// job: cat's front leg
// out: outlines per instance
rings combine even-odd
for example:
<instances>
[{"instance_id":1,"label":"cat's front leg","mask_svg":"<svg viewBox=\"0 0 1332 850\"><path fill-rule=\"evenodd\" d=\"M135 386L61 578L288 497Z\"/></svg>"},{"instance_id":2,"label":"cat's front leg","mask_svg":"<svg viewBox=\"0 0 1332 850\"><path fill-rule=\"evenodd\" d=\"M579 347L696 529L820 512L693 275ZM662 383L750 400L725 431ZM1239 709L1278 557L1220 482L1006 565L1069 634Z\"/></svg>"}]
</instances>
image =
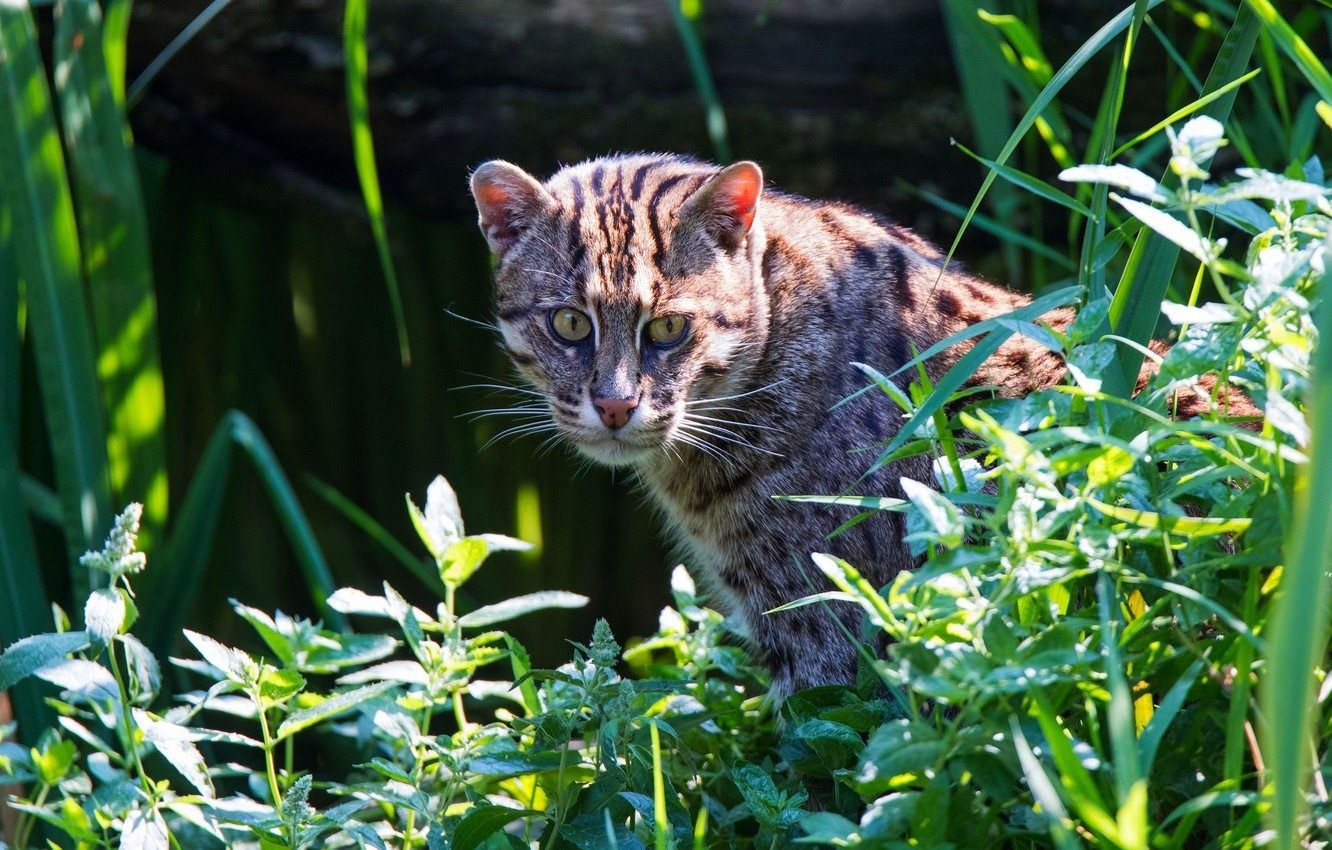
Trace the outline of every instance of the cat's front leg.
<instances>
[{"instance_id":1,"label":"cat's front leg","mask_svg":"<svg viewBox=\"0 0 1332 850\"><path fill-rule=\"evenodd\" d=\"M744 613L756 656L772 674L772 692L779 701L799 690L829 684L850 685L855 681L861 648L856 636L859 632L861 613L857 607L848 603L817 603L786 611L766 613L773 607L745 602Z\"/></svg>"}]
</instances>

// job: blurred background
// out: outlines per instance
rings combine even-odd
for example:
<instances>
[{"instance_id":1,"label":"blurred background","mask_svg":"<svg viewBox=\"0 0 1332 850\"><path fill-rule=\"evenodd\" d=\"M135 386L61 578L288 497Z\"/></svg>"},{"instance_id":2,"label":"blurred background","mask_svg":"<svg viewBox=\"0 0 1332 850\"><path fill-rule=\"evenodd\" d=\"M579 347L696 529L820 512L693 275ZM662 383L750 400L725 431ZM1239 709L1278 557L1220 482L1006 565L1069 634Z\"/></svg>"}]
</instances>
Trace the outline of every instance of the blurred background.
<instances>
[{"instance_id":1,"label":"blurred background","mask_svg":"<svg viewBox=\"0 0 1332 850\"><path fill-rule=\"evenodd\" d=\"M174 513L220 419L232 408L252 417L288 473L338 584L373 590L385 579L422 605L432 593L405 569L402 552L372 538L350 518L345 498L421 558L402 500L442 472L457 488L469 530L511 533L539 544L530 555L502 555L467 588L478 602L545 587L574 590L592 598L584 611L543 613L514 627L540 665L567 659L569 647L547 635L586 639L595 617L605 616L621 639L654 631L674 560L643 497L628 476L585 466L563 448L537 454L537 438L485 444L505 423L465 415L503 402L473 384L512 381L489 331L491 297L489 261L466 187L468 169L489 158L506 158L541 176L586 157L626 150L672 150L710 159L758 160L773 185L794 193L859 202L947 246L959 221L948 205L968 205L986 170L949 143L951 137L991 156L1008 135L969 120L994 92L963 71L978 48L948 15L963 4L925 0L685 0L374 0L366 31L369 113L411 361L406 361L357 178L345 89L342 0L136 0L128 28L128 78L133 80L204 12L210 18L134 98L129 112L147 208L165 398L163 429ZM223 639L241 630L221 598L313 616L309 593L266 489L247 462L234 459L207 568L188 623ZM1190 82L1186 68L1216 50L1203 3L1156 16L1161 38L1143 38L1120 125L1133 133L1154 124ZM1027 254L973 226L957 255L981 274L1023 290L1055 285L1068 273L1039 251ZM1054 68L1119 9L1089 0L1010 3L1037 32ZM54 479L30 339L22 357L21 467L39 482ZM1106 81L1107 50L1061 96L1069 137L1083 139ZM1038 205L1006 208L998 191L987 207L993 226L1043 234ZM35 525L51 591L67 581L58 526ZM1023 167L1052 179L1060 165L1033 133L1017 156ZM1018 87L1000 85L998 113L1021 114ZM1194 48L1198 56L1168 57L1168 41ZM1045 233L1059 251L1071 235ZM1241 96L1235 113L1255 108Z\"/></svg>"}]
</instances>

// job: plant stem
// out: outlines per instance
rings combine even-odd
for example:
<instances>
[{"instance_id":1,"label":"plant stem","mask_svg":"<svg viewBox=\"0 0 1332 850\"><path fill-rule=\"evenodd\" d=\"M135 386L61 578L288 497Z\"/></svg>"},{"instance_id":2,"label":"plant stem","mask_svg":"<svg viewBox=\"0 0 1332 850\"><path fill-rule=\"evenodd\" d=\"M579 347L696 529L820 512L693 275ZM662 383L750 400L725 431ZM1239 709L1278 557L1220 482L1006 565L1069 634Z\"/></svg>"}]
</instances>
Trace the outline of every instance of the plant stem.
<instances>
[{"instance_id":1,"label":"plant stem","mask_svg":"<svg viewBox=\"0 0 1332 850\"><path fill-rule=\"evenodd\" d=\"M15 830L15 847L19 850L24 850L27 846L27 842L31 832L36 823L36 819L25 811L21 816ZM43 782L39 787L38 793L33 802L34 806L39 808L43 805L51 787L51 786Z\"/></svg>"},{"instance_id":2,"label":"plant stem","mask_svg":"<svg viewBox=\"0 0 1332 850\"><path fill-rule=\"evenodd\" d=\"M152 783L148 780L142 764L139 749L134 738L134 725L130 708L130 697L117 659L113 639L107 646L107 653L111 670L120 694L121 721L123 725L122 738L123 744L132 757L136 773L142 786L150 801L155 799Z\"/></svg>"},{"instance_id":3,"label":"plant stem","mask_svg":"<svg viewBox=\"0 0 1332 850\"><path fill-rule=\"evenodd\" d=\"M258 716L262 734L267 776L270 791L275 809L280 809L283 801L278 782L273 754L273 744L265 711L256 692L253 696L258 707Z\"/></svg>"}]
</instances>

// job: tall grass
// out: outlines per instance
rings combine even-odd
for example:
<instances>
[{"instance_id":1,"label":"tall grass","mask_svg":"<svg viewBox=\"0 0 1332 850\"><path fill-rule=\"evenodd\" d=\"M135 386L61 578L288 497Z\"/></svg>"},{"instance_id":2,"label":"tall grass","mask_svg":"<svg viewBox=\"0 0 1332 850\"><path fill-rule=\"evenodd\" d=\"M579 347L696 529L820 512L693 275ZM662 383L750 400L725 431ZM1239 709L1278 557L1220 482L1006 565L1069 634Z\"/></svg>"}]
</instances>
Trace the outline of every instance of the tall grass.
<instances>
[{"instance_id":1,"label":"tall grass","mask_svg":"<svg viewBox=\"0 0 1332 850\"><path fill-rule=\"evenodd\" d=\"M174 517L168 517L169 487L165 462L165 410L147 219L125 111L124 48L128 2L112 3L112 27L104 28L97 0L57 4L54 37L59 125L31 8L26 2L0 5L0 315L5 316L0 344L0 493L0 642L10 643L45 626L52 601L64 607L88 593L90 574L77 566L79 555L96 547L110 527L112 500L140 499L145 505L144 543L158 551L168 581L143 589L143 629L159 651L167 649L190 610L228 484L234 447L249 455L275 507L315 603L330 624L345 629L346 619L323 603L334 588L325 557L278 460L255 425L238 411L227 414L209 445ZM20 345L25 336L35 355L49 449L56 470L54 492L22 470L19 460ZM45 589L31 524L47 503L57 506L66 549L60 585ZM25 684L17 693L17 712L23 734L34 735L46 710Z\"/></svg>"},{"instance_id":2,"label":"tall grass","mask_svg":"<svg viewBox=\"0 0 1332 850\"><path fill-rule=\"evenodd\" d=\"M1158 334L1162 303L1173 288L1178 300L1194 303L1208 270L1198 265L1192 286L1177 275L1181 247L1151 227L1128 228L1107 209L1105 186L1077 194L1090 209L1077 208L1048 193L1038 177L1008 168L1004 163L1070 77L1122 32L1128 35L1114 63L1081 162L1107 163L1149 142L1169 124L1195 114L1221 120L1246 164L1303 176L1302 163L1309 150L1332 152L1326 143L1332 123L1332 75L1307 37L1326 43L1330 12L1305 7L1294 23L1267 0L1249 0L1236 8L1227 27L1224 10L1213 4L1200 4L1193 20L1225 33L1204 82L1199 82L1178 51L1166 50L1170 59L1195 88L1174 87L1169 118L1119 144L1118 105L1129 82L1131 45L1146 23L1157 33L1160 26L1145 16L1156 4L1136 2L1089 39L1035 97L1019 88L1011 93L1030 106L994 160L980 159L990 169L975 200L965 214L953 250L997 177L1028 189L1028 203L1055 200L1069 220L1068 233L1083 230L1079 279L1089 303L1102 297L1105 278L1119 244L1129 244L1101 331L1120 343L1101 373L1102 391L1125 398L1134 388L1147 342ZM1326 747L1314 686L1326 674L1327 604L1332 538L1328 537L1332 441L1327 375L1332 366L1324 344L1319 350L1309 404L1314 428L1309 465L1301 471L1301 496L1283 557L1268 564L1278 568L1277 600L1266 629L1266 653L1241 649L1227 726L1226 774L1237 788L1244 748L1256 745L1245 729L1260 727L1276 847L1296 847L1309 825L1300 822L1320 755L1308 745L1311 739ZM978 140L989 138L1006 119L1003 99L967 100ZM1044 58L1027 40L994 34L1027 68L1043 68ZM1259 577L1255 572L1248 581L1243 614L1258 617ZM1249 704L1251 674L1261 681L1262 715ZM1059 764L1065 785L1078 786L1071 762ZM1235 105L1243 96L1249 107L1244 122L1233 121ZM1320 340L1329 332L1325 299L1319 320ZM955 50L960 50L969 28L954 26ZM964 80L976 74L974 59L959 68ZM1080 135L1059 136L1059 145L1072 148ZM1301 98L1290 72L1313 92ZM1112 722L1117 703L1122 724L1124 699L1115 700L1112 686ZM1254 68L1255 47L1264 45L1261 66ZM1176 177L1167 170L1162 185L1177 186ZM1306 117L1293 120L1292 99ZM976 18L990 21L994 16L982 9ZM1121 795L1131 786L1130 778L1120 783ZM944 3L945 10L956 17L955 4ZM906 439L899 437L888 449L896 450ZM1329 277L1324 277L1322 298L1326 299ZM1325 127L1312 127L1315 113Z\"/></svg>"}]
</instances>

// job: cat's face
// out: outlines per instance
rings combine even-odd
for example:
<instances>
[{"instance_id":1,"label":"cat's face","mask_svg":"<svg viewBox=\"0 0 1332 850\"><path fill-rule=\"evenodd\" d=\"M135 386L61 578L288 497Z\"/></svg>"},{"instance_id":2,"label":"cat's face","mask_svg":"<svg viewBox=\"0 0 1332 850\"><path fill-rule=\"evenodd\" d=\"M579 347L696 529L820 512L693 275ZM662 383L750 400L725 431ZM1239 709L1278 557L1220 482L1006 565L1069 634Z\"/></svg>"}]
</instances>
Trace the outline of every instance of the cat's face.
<instances>
[{"instance_id":1,"label":"cat's face","mask_svg":"<svg viewBox=\"0 0 1332 850\"><path fill-rule=\"evenodd\" d=\"M475 170L471 182L482 229L499 261L496 276L499 324L507 352L525 380L542 393L560 432L586 455L606 464L623 465L646 461L676 445L706 438L714 424L690 410L691 403L735 392L766 335L766 299L761 282L762 227L754 225L763 176L753 163L738 163L725 169L664 157L627 157L594 161L562 170L544 184L507 162L491 161Z\"/></svg>"}]
</instances>

